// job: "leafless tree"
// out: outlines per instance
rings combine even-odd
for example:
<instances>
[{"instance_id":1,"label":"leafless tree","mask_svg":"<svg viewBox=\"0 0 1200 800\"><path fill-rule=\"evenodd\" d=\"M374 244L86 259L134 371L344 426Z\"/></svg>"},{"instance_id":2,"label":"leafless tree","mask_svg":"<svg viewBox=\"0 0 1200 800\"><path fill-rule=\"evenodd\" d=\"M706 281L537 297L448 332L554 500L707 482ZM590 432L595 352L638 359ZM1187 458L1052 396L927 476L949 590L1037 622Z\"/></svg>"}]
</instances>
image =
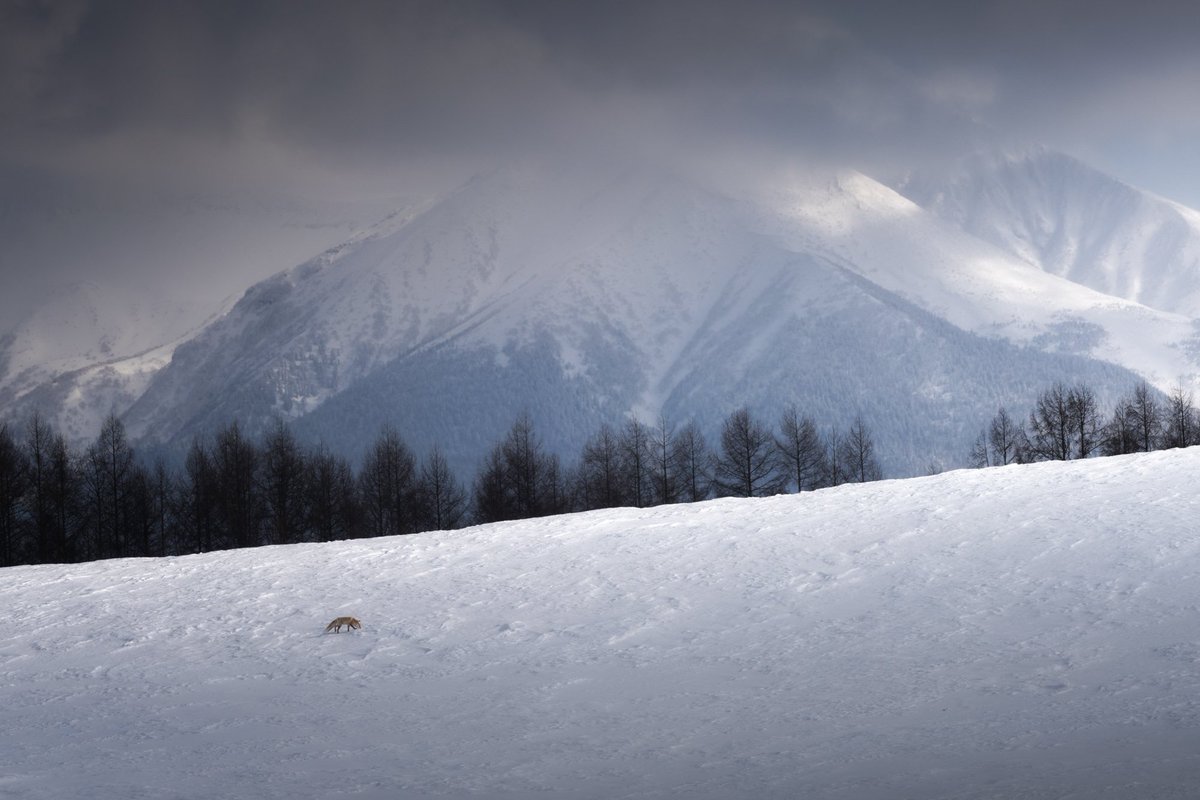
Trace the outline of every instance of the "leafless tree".
<instances>
[{"instance_id":1,"label":"leafless tree","mask_svg":"<svg viewBox=\"0 0 1200 800\"><path fill-rule=\"evenodd\" d=\"M233 547L259 546L263 512L258 481L260 454L254 442L244 435L236 419L218 432L212 452L212 463L216 486L216 504L219 526L226 545Z\"/></svg>"},{"instance_id":2,"label":"leafless tree","mask_svg":"<svg viewBox=\"0 0 1200 800\"><path fill-rule=\"evenodd\" d=\"M171 480L164 463L160 457L150 468L136 463L129 480L129 497L127 517L127 554L146 557L165 555L168 547Z\"/></svg>"},{"instance_id":3,"label":"leafless tree","mask_svg":"<svg viewBox=\"0 0 1200 800\"><path fill-rule=\"evenodd\" d=\"M991 421L988 431L988 442L991 446L992 464L1002 466L1023 461L1029 446L1029 441L1023 425L1012 417L1002 405Z\"/></svg>"},{"instance_id":4,"label":"leafless tree","mask_svg":"<svg viewBox=\"0 0 1200 800\"><path fill-rule=\"evenodd\" d=\"M421 467L418 482L418 505L421 515L421 527L425 529L444 530L456 528L460 525L466 510L466 492L454 476L445 457L435 444Z\"/></svg>"},{"instance_id":5,"label":"leafless tree","mask_svg":"<svg viewBox=\"0 0 1200 800\"><path fill-rule=\"evenodd\" d=\"M676 434L672 447L672 461L676 483L680 489L682 499L687 502L695 502L707 499L712 494L712 468L713 458L703 433L694 421L689 421Z\"/></svg>"},{"instance_id":6,"label":"leafless tree","mask_svg":"<svg viewBox=\"0 0 1200 800\"><path fill-rule=\"evenodd\" d=\"M279 544L306 541L304 506L305 499L304 486L305 459L290 430L282 420L276 419L264 439L262 450L262 462L259 477L266 515L266 535L268 543Z\"/></svg>"},{"instance_id":7,"label":"leafless tree","mask_svg":"<svg viewBox=\"0 0 1200 800\"><path fill-rule=\"evenodd\" d=\"M491 450L476 477L472 494L473 515L476 522L484 523L515 519L515 512L511 500L502 448L498 446Z\"/></svg>"},{"instance_id":8,"label":"leafless tree","mask_svg":"<svg viewBox=\"0 0 1200 800\"><path fill-rule=\"evenodd\" d=\"M777 456L772 435L768 428L754 418L744 406L730 415L724 421L721 438L721 453L717 463L717 482L722 492L729 495L748 497L761 496L778 492L784 482L779 473Z\"/></svg>"},{"instance_id":9,"label":"leafless tree","mask_svg":"<svg viewBox=\"0 0 1200 800\"><path fill-rule=\"evenodd\" d=\"M1070 460L1073 450L1075 429L1068 389L1063 383L1058 382L1039 395L1035 407L1030 416L1030 433L1031 450L1035 457L1044 460Z\"/></svg>"},{"instance_id":10,"label":"leafless tree","mask_svg":"<svg viewBox=\"0 0 1200 800\"><path fill-rule=\"evenodd\" d=\"M774 441L779 452L781 463L785 465L797 492L817 488L824 468L822 463L824 451L816 426L811 417L801 415L794 403L784 411L780 423L780 434Z\"/></svg>"},{"instance_id":11,"label":"leafless tree","mask_svg":"<svg viewBox=\"0 0 1200 800\"><path fill-rule=\"evenodd\" d=\"M1101 442L1103 423L1095 393L1091 388L1083 384L1077 384L1068 391L1067 401L1071 421L1074 427L1075 450L1076 458L1087 458L1099 448Z\"/></svg>"},{"instance_id":12,"label":"leafless tree","mask_svg":"<svg viewBox=\"0 0 1200 800\"><path fill-rule=\"evenodd\" d=\"M414 508L415 496L415 460L411 451L394 428L385 425L364 461L359 476L359 495L365 517L367 535L373 537L412 533L416 530Z\"/></svg>"},{"instance_id":13,"label":"leafless tree","mask_svg":"<svg viewBox=\"0 0 1200 800\"><path fill-rule=\"evenodd\" d=\"M174 507L177 521L182 534L183 551L198 553L211 550L217 546L218 536L216 510L218 488L215 468L211 453L199 437L194 437L185 460L183 477L176 487Z\"/></svg>"},{"instance_id":14,"label":"leafless tree","mask_svg":"<svg viewBox=\"0 0 1200 800\"><path fill-rule=\"evenodd\" d=\"M1106 456L1127 454L1140 451L1140 443L1132 407L1128 399L1119 401L1113 412L1111 419L1104 427L1101 451Z\"/></svg>"},{"instance_id":15,"label":"leafless tree","mask_svg":"<svg viewBox=\"0 0 1200 800\"><path fill-rule=\"evenodd\" d=\"M481 522L534 517L555 512L564 492L557 460L545 453L528 414L523 413L518 418L503 441L494 448L477 477L473 496L476 519Z\"/></svg>"},{"instance_id":16,"label":"leafless tree","mask_svg":"<svg viewBox=\"0 0 1200 800\"><path fill-rule=\"evenodd\" d=\"M656 426L649 432L648 445L648 467L651 475L652 491L652 501L656 504L668 504L677 502L679 494L673 455L674 437L673 427L665 415L660 415Z\"/></svg>"},{"instance_id":17,"label":"leafless tree","mask_svg":"<svg viewBox=\"0 0 1200 800\"><path fill-rule=\"evenodd\" d=\"M1146 382L1142 381L1134 389L1132 395L1125 404L1130 424L1134 432L1139 450L1148 452L1158 448L1163 430L1166 412L1156 398L1154 392Z\"/></svg>"},{"instance_id":18,"label":"leafless tree","mask_svg":"<svg viewBox=\"0 0 1200 800\"><path fill-rule=\"evenodd\" d=\"M522 413L515 422L504 442L502 448L516 518L529 518L546 513L544 499L543 486L546 475L547 463L540 439L535 432L528 413Z\"/></svg>"},{"instance_id":19,"label":"leafless tree","mask_svg":"<svg viewBox=\"0 0 1200 800\"><path fill-rule=\"evenodd\" d=\"M306 462L304 486L307 502L305 508L307 519L306 527L312 532L317 541L330 541L351 538L357 534L356 525L358 514L357 490L352 470L347 461L322 447L309 456Z\"/></svg>"},{"instance_id":20,"label":"leafless tree","mask_svg":"<svg viewBox=\"0 0 1200 800\"><path fill-rule=\"evenodd\" d=\"M883 475L876 457L873 439L869 428L861 416L857 416L851 426L842 442L839 454L849 481L864 482L879 480Z\"/></svg>"},{"instance_id":21,"label":"leafless tree","mask_svg":"<svg viewBox=\"0 0 1200 800\"><path fill-rule=\"evenodd\" d=\"M103 423L99 434L86 453L85 483L92 512L92 528L95 555L100 558L116 557L130 554L127 535L131 482L134 471L134 453L127 440L124 425L115 414L110 413Z\"/></svg>"},{"instance_id":22,"label":"leafless tree","mask_svg":"<svg viewBox=\"0 0 1200 800\"><path fill-rule=\"evenodd\" d=\"M1061 382L1057 382L1041 393L1030 416L1030 449L1034 458L1045 460L1068 460L1074 458L1087 458L1100 447L1103 436L1103 426L1095 394L1091 388L1081 383L1069 388Z\"/></svg>"},{"instance_id":23,"label":"leafless tree","mask_svg":"<svg viewBox=\"0 0 1200 800\"><path fill-rule=\"evenodd\" d=\"M620 479L620 457L619 440L609 424L604 423L585 445L582 452L581 467L583 480L586 486L586 500L588 508L607 508L621 505L624 497Z\"/></svg>"},{"instance_id":24,"label":"leafless tree","mask_svg":"<svg viewBox=\"0 0 1200 800\"><path fill-rule=\"evenodd\" d=\"M1192 393L1184 388L1181 381L1172 391L1168 399L1167 420L1163 443L1168 448L1188 447L1200 443L1200 424Z\"/></svg>"},{"instance_id":25,"label":"leafless tree","mask_svg":"<svg viewBox=\"0 0 1200 800\"><path fill-rule=\"evenodd\" d=\"M824 442L825 454L824 462L826 469L824 483L828 486L837 486L847 482L849 478L842 456L844 441L843 433L832 427Z\"/></svg>"},{"instance_id":26,"label":"leafless tree","mask_svg":"<svg viewBox=\"0 0 1200 800\"><path fill-rule=\"evenodd\" d=\"M18 563L19 539L21 534L22 504L27 490L28 466L19 444L13 437L8 424L0 424L0 566L10 566Z\"/></svg>"},{"instance_id":27,"label":"leafless tree","mask_svg":"<svg viewBox=\"0 0 1200 800\"><path fill-rule=\"evenodd\" d=\"M52 437L49 450L48 469L44 476L47 501L48 520L45 534L48 538L45 549L50 560L69 562L77 560L80 556L77 547L80 499L78 459L72 453L63 434L57 433Z\"/></svg>"},{"instance_id":28,"label":"leafless tree","mask_svg":"<svg viewBox=\"0 0 1200 800\"><path fill-rule=\"evenodd\" d=\"M972 446L969 456L968 463L971 468L985 468L993 465L989 453L987 431L981 431Z\"/></svg>"},{"instance_id":29,"label":"leafless tree","mask_svg":"<svg viewBox=\"0 0 1200 800\"><path fill-rule=\"evenodd\" d=\"M624 493L635 507L642 507L648 504L650 493L648 477L648 454L650 437L646 426L634 416L626 421L618 441L620 469Z\"/></svg>"},{"instance_id":30,"label":"leafless tree","mask_svg":"<svg viewBox=\"0 0 1200 800\"><path fill-rule=\"evenodd\" d=\"M43 563L51 559L51 543L53 539L50 499L50 471L51 450L55 436L53 429L40 413L35 412L26 423L24 450L27 467L28 492L26 503L32 540L35 548L34 559Z\"/></svg>"}]
</instances>

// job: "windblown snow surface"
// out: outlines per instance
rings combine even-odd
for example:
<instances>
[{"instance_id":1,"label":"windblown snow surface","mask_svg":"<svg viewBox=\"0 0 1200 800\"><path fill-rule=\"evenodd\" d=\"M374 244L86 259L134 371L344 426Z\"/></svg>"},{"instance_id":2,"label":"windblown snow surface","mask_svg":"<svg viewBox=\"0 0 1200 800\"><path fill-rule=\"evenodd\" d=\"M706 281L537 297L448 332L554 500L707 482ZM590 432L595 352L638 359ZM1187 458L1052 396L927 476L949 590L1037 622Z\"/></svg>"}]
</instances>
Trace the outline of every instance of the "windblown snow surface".
<instances>
[{"instance_id":1,"label":"windblown snow surface","mask_svg":"<svg viewBox=\"0 0 1200 800\"><path fill-rule=\"evenodd\" d=\"M785 496L637 510L621 509L388 539L279 547L161 559L0 570L0 602L8 613L0 638L0 798L530 798L1195 798L1200 779L1200 506L1195 489L1200 449L1117 458L960 472ZM361 617L361 631L324 635L324 623L343 613Z\"/></svg>"}]
</instances>

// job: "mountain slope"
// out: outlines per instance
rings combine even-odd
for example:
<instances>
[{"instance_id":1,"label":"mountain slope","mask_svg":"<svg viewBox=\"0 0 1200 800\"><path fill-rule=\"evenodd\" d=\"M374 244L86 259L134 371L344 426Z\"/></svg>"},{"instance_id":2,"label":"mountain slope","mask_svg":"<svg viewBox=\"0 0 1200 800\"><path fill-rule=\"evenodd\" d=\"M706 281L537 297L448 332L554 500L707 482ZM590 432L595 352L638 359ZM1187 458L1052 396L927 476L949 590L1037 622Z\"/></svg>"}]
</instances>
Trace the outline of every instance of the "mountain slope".
<instances>
[{"instance_id":1,"label":"mountain slope","mask_svg":"<svg viewBox=\"0 0 1200 800\"><path fill-rule=\"evenodd\" d=\"M875 427L886 469L898 475L959 463L980 426L1001 403L1020 407L1052 380L1087 380L1107 401L1137 381L1130 368L1165 386L1185 371L1187 358L1176 345L1193 334L1190 321L1106 296L1049 275L965 234L863 175L804 176L779 193L735 199L678 177L646 171L573 171L526 164L477 179L448 198L252 288L229 313L182 347L126 415L131 432L151 440L179 443L237 417L254 433L275 414L293 420L304 436L356 456L389 421L420 451L438 442L459 469L469 471L521 411L530 411L552 448L569 457L597 426L632 412L652 421L660 411L677 421L696 416L713 435L724 415L744 404L771 418L793 400L827 426L844 425L861 412Z\"/></svg>"},{"instance_id":2,"label":"mountain slope","mask_svg":"<svg viewBox=\"0 0 1200 800\"><path fill-rule=\"evenodd\" d=\"M529 411L549 447L570 461L597 426L635 414L647 421L697 419L714 442L723 416L744 404L771 421L793 401L828 430L861 415L873 426L886 471L905 475L960 464L980 426L1003 404L1021 415L1039 389L1057 380L1089 382L1105 405L1142 377L1162 389L1200 386L1200 329L1189 317L1102 292L1013 255L1012 237L986 242L940 206L929 209L857 172L786 173L768 187L734 193L654 168L522 163L477 178L441 199L394 215L314 259L256 284L233 306L199 330L158 348L133 349L174 318L121 311L129 299L104 300L96 287L29 322L0 345L0 408L19 417L38 407L76 441L93 437L104 414L116 409L137 441L176 450L236 418L253 435L278 416L291 421L302 436L356 459L389 422L420 452L438 443L461 474L469 474L521 411ZM1074 168L1056 172L1072 197L1087 195L1089 176Z\"/></svg>"},{"instance_id":3,"label":"mountain slope","mask_svg":"<svg viewBox=\"0 0 1200 800\"><path fill-rule=\"evenodd\" d=\"M1125 457L958 472L766 499L596 512L389 539L275 547L171 558L7 568L0 589L9 622L0 632L0 699L13 735L0 740L0 788L26 800L152 796L491 798L896 798L975 800L1000 797L1186 798L1200 780L1199 638L1195 626L1195 584L1200 575L1199 501L1194 490L1200 448ZM360 632L322 635L324 624L343 613L362 619Z\"/></svg>"},{"instance_id":4,"label":"mountain slope","mask_svg":"<svg viewBox=\"0 0 1200 800\"><path fill-rule=\"evenodd\" d=\"M781 239L793 249L810 249L965 330L1050 352L1066 352L1098 359L1129 368L1164 390L1181 380L1194 387L1200 379L1200 328L1186 315L1160 311L1048 273L997 248L931 214L907 198L862 175L852 174L836 181L826 196L814 195L807 186L774 202L782 218Z\"/></svg>"},{"instance_id":5,"label":"mountain slope","mask_svg":"<svg viewBox=\"0 0 1200 800\"><path fill-rule=\"evenodd\" d=\"M997 245L1048 272L1111 295L1194 318L1200 317L1200 213L1123 183L1067 156L1043 148L1020 153L976 155L955 171L915 175L900 189L906 196L969 233Z\"/></svg>"},{"instance_id":6,"label":"mountain slope","mask_svg":"<svg viewBox=\"0 0 1200 800\"><path fill-rule=\"evenodd\" d=\"M146 187L133 178L114 185L48 169L0 167L0 260L10 277L0 293L0 415L24 418L36 410L76 442L92 439L108 412L123 413L144 391L152 375L169 361L174 348L227 309L247 286L339 242L404 201L393 198L344 202L334 197L294 198L228 189L176 191Z\"/></svg>"},{"instance_id":7,"label":"mountain slope","mask_svg":"<svg viewBox=\"0 0 1200 800\"><path fill-rule=\"evenodd\" d=\"M109 412L123 413L145 390L154 374L169 362L174 347L197 331L176 332L180 308L152 295L135 296L85 281L59 290L28 314L24 321L0 339L0 408L17 418L39 411L72 442L94 437L101 421Z\"/></svg>"}]
</instances>

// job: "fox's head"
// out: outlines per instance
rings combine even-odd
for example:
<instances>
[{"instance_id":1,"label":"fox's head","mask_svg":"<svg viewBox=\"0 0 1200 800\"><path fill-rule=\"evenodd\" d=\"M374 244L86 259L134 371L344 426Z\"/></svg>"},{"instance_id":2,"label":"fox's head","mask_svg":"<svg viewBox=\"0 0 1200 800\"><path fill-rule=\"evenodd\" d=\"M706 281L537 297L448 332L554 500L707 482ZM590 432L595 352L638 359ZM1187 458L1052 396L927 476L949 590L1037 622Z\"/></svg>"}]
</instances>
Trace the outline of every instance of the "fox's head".
<instances>
[{"instance_id":1,"label":"fox's head","mask_svg":"<svg viewBox=\"0 0 1200 800\"><path fill-rule=\"evenodd\" d=\"M361 622L355 618L350 618L348 623L349 627L356 629L361 629Z\"/></svg>"}]
</instances>

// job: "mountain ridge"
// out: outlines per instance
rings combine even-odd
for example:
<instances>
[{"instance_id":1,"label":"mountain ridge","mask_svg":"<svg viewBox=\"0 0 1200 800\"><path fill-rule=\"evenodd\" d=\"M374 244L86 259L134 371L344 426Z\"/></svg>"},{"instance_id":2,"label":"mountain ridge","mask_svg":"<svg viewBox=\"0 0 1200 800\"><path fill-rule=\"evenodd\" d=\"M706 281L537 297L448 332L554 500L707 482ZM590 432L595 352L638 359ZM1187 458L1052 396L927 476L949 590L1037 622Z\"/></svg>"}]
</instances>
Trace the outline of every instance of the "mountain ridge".
<instances>
[{"instance_id":1,"label":"mountain ridge","mask_svg":"<svg viewBox=\"0 0 1200 800\"><path fill-rule=\"evenodd\" d=\"M1195 374L1200 337L1190 318L1109 295L1057 276L861 173L821 171L791 175L756 193L731 195L675 172L525 162L476 177L444 198L393 217L306 262L254 285L224 314L179 346L123 412L135 440L177 448L236 417L253 433L281 416L306 438L357 456L383 424L394 424L420 448L438 444L460 469L471 469L522 410L545 420L548 445L569 457L596 426L635 414L644 420L697 418L712 435L724 415L743 404L772 419L790 401L810 409L824 426L840 426L860 412L873 419L892 474L915 474L933 463L953 467L996 405L1027 405L1039 387L1020 373L1047 383L1057 378L1094 382L1102 399L1115 399L1142 376L1162 388ZM933 419L939 439L916 431Z\"/></svg>"},{"instance_id":2,"label":"mountain ridge","mask_svg":"<svg viewBox=\"0 0 1200 800\"><path fill-rule=\"evenodd\" d=\"M1200 316L1200 212L1106 175L1073 157L1042 147L1020 152L975 154L949 175L917 173L897 189L938 216L1044 270L1105 293L1192 318Z\"/></svg>"}]
</instances>

